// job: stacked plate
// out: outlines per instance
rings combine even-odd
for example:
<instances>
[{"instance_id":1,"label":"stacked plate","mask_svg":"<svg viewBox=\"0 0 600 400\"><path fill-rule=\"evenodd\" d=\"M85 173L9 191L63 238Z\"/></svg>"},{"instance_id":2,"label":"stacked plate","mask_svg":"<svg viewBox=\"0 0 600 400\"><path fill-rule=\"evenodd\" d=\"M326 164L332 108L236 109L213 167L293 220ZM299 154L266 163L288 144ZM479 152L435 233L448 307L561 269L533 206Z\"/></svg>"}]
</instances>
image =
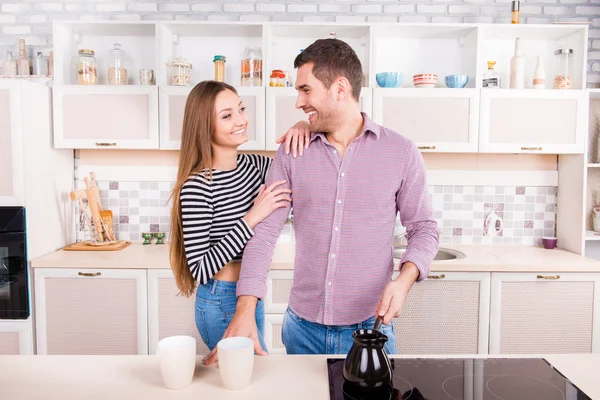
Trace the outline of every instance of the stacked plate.
<instances>
[{"instance_id":1,"label":"stacked plate","mask_svg":"<svg viewBox=\"0 0 600 400\"><path fill-rule=\"evenodd\" d=\"M420 74L415 74L413 77L413 85L417 88L432 88L436 86L438 79L438 75L431 73L424 73Z\"/></svg>"}]
</instances>

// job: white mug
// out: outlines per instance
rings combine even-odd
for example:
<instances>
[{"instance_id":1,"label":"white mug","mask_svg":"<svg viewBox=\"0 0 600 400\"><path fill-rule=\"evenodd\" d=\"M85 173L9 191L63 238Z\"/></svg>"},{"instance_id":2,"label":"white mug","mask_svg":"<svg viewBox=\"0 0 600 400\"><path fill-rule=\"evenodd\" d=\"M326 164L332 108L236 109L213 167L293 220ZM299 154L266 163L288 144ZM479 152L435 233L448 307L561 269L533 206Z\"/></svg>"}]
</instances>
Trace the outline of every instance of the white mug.
<instances>
[{"instance_id":1,"label":"white mug","mask_svg":"<svg viewBox=\"0 0 600 400\"><path fill-rule=\"evenodd\" d=\"M157 355L159 359L161 373L166 387L170 389L182 389L190 385L195 371L196 355L196 342L195 338L188 336L172 336L160 340L157 347Z\"/></svg>"},{"instance_id":2,"label":"white mug","mask_svg":"<svg viewBox=\"0 0 600 400\"><path fill-rule=\"evenodd\" d=\"M252 377L254 358L254 341L246 337L231 337L219 341L217 345L218 359L220 375L224 385L227 389L234 390L243 389L249 385Z\"/></svg>"}]
</instances>

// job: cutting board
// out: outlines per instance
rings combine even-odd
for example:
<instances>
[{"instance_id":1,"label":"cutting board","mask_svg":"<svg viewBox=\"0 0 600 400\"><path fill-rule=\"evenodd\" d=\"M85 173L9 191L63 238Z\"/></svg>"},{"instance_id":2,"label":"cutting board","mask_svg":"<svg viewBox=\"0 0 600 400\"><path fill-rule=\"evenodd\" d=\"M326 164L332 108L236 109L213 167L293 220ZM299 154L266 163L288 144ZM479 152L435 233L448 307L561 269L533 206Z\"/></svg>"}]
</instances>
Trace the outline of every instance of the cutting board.
<instances>
[{"instance_id":1,"label":"cutting board","mask_svg":"<svg viewBox=\"0 0 600 400\"><path fill-rule=\"evenodd\" d=\"M121 250L129 246L132 243L127 241L119 240L114 243L109 244L105 245L90 245L85 242L78 242L68 245L61 250L70 251L114 251Z\"/></svg>"}]
</instances>

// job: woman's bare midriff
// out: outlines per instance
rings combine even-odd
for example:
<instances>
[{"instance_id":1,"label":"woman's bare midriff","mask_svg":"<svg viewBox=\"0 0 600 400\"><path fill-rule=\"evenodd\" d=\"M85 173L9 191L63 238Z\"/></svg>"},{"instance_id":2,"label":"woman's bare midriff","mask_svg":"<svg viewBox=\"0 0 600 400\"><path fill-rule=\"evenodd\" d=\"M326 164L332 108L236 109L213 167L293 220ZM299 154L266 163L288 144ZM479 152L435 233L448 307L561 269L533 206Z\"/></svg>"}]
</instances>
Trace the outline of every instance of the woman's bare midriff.
<instances>
[{"instance_id":1,"label":"woman's bare midriff","mask_svg":"<svg viewBox=\"0 0 600 400\"><path fill-rule=\"evenodd\" d=\"M241 262L230 262L223 267L218 273L214 275L213 279L218 280L232 282L238 282L241 266Z\"/></svg>"}]
</instances>

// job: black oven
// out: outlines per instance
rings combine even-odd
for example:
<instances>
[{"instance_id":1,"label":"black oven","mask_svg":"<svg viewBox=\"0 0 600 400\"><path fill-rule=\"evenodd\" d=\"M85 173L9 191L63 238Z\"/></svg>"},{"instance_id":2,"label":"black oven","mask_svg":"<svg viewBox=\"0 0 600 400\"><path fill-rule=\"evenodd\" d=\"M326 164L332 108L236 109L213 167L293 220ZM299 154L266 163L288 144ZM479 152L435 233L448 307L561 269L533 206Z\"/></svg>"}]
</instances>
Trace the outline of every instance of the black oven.
<instances>
[{"instance_id":1,"label":"black oven","mask_svg":"<svg viewBox=\"0 0 600 400\"><path fill-rule=\"evenodd\" d=\"M29 312L26 240L25 217L25 209L21 207L14 207L0 207L0 319L28 319Z\"/></svg>"}]
</instances>

